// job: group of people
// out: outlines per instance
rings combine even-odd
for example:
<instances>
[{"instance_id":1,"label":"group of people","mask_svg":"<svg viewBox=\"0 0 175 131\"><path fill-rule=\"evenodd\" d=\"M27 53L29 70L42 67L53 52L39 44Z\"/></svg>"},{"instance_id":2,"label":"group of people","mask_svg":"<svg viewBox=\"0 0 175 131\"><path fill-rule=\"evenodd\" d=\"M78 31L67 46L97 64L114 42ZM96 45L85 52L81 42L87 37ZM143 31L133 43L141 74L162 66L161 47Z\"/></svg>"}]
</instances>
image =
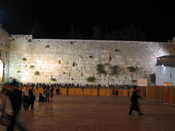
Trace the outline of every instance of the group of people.
<instances>
[{"instance_id":1,"label":"group of people","mask_svg":"<svg viewBox=\"0 0 175 131\"><path fill-rule=\"evenodd\" d=\"M57 84L22 84L22 89L21 89L23 93L24 100L25 102L23 103L27 103L27 100L30 104L31 102L31 109L33 105L35 100L37 99L40 102L46 102L48 103L53 101L53 98L56 93L58 95L59 94L59 90L58 86L55 85ZM27 98L29 99L24 99ZM29 103L28 105L30 105Z\"/></svg>"},{"instance_id":2,"label":"group of people","mask_svg":"<svg viewBox=\"0 0 175 131\"><path fill-rule=\"evenodd\" d=\"M54 87L50 85L44 84L46 85L34 84L22 84L16 80L14 78L11 82L1 85L0 90L0 124L5 126L7 127L6 131L14 131L15 126L16 127L20 130L23 131L27 131L27 129L18 121L18 117L19 113L22 109L23 106L24 111L33 110L35 101L38 99L39 102L46 102L48 103L53 101L53 97L55 92L59 93L58 92L58 90L56 91Z\"/></svg>"},{"instance_id":3,"label":"group of people","mask_svg":"<svg viewBox=\"0 0 175 131\"><path fill-rule=\"evenodd\" d=\"M110 84L106 85L98 84L82 84L76 83L78 84L74 83L56 83L52 84L40 83L29 83L25 84L22 84L23 87L27 86L28 87L32 87L38 89L43 88L47 88L47 87L51 88L53 87L54 89L65 88L108 88L123 89L129 89L133 87L132 85L126 85ZM58 91L57 93L59 93Z\"/></svg>"},{"instance_id":4,"label":"group of people","mask_svg":"<svg viewBox=\"0 0 175 131\"><path fill-rule=\"evenodd\" d=\"M22 106L23 106L24 110L27 111L30 109L33 110L36 99L38 96L38 101L41 102L46 102L48 103L53 101L53 98L54 94L60 95L59 94L59 88L62 87L68 87L69 85L69 88L74 86L76 85L63 84L65 85L58 84L54 84L50 85L46 84L22 84L17 81L14 79L13 78L12 82L5 84L0 88L0 98L1 102L0 111L1 112L0 119L0 124L3 124L8 127L6 131L14 131L14 128L15 126L22 131L27 131L27 129L21 125L18 121L18 115L20 111ZM143 113L141 111L139 103L139 99L142 97L139 94L139 90L137 86L134 86L133 88L133 92L130 101L130 106L128 114L131 115L132 115L133 110L134 111L138 112L139 115L143 115ZM13 110L9 112L5 109L7 109L7 100L8 98L11 104L11 110ZM7 121L3 123L3 119L9 119L9 122L7 122ZM87 85L83 87L90 87Z\"/></svg>"},{"instance_id":5,"label":"group of people","mask_svg":"<svg viewBox=\"0 0 175 131\"><path fill-rule=\"evenodd\" d=\"M5 83L7 84L2 85L0 93L1 107L0 124L6 126L6 131L14 131L15 126L16 127L21 131L27 131L27 130L18 120L18 116L21 110L22 104L22 91L20 89L20 83L14 79L9 83Z\"/></svg>"}]
</instances>

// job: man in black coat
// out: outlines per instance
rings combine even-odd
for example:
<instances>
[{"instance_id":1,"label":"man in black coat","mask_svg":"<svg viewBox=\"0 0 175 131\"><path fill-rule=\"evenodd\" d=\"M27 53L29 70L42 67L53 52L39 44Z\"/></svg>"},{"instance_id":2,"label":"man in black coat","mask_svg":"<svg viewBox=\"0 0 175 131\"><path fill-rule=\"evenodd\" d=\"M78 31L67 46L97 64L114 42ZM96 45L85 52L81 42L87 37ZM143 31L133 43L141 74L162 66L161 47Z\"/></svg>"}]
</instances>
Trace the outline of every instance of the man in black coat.
<instances>
[{"instance_id":1,"label":"man in black coat","mask_svg":"<svg viewBox=\"0 0 175 131\"><path fill-rule=\"evenodd\" d=\"M139 100L141 97L139 94L139 91L136 85L135 87L134 85L132 95L130 100L131 102L129 112L129 113L127 114L132 115L132 111L134 110L134 111L138 112L139 115L143 115L143 114L140 109Z\"/></svg>"}]
</instances>

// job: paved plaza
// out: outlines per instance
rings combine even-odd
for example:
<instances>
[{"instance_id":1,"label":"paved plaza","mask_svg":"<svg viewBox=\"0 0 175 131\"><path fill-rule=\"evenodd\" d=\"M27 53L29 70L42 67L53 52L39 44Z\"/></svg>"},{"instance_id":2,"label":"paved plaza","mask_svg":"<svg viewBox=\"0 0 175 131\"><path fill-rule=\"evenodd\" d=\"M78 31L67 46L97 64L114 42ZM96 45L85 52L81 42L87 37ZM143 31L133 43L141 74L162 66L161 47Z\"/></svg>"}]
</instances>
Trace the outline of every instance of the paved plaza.
<instances>
[{"instance_id":1,"label":"paved plaza","mask_svg":"<svg viewBox=\"0 0 175 131\"><path fill-rule=\"evenodd\" d=\"M56 96L53 103L45 104L47 103L41 104L36 103L35 110L28 112L22 112L20 118L23 124L31 131L175 131L175 106L163 104L151 100L143 99L141 102L141 107L145 115L143 116L138 116L136 113L132 116L128 116L129 97L120 97L112 96L114 97L90 96ZM4 131L6 129L0 125L0 131Z\"/></svg>"}]
</instances>

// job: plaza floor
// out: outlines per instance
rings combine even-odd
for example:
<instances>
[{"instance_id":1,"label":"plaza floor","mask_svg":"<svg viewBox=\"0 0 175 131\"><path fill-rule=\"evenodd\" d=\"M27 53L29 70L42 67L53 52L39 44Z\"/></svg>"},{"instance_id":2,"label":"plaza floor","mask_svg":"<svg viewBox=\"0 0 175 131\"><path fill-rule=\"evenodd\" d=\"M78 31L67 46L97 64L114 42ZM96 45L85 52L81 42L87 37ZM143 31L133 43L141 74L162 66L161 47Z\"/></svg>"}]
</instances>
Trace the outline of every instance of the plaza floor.
<instances>
[{"instance_id":1,"label":"plaza floor","mask_svg":"<svg viewBox=\"0 0 175 131\"><path fill-rule=\"evenodd\" d=\"M100 96L96 97L90 96L56 96L53 103L45 104L47 103L41 104L36 103L35 110L27 112L21 112L21 117L20 119L25 126L31 131L175 131L175 106L171 106L150 100L145 99L141 100L141 108L144 113L144 116L139 116L134 112L132 116L128 116L129 97L104 97ZM6 129L0 125L0 130L4 131Z\"/></svg>"}]
</instances>

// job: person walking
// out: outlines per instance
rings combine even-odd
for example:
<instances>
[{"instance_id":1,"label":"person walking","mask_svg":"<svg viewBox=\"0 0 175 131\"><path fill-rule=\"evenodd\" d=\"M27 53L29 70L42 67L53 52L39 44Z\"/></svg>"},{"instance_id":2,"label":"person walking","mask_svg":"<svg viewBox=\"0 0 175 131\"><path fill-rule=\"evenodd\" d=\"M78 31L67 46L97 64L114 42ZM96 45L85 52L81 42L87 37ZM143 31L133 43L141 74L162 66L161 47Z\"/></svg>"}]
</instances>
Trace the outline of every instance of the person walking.
<instances>
[{"instance_id":1,"label":"person walking","mask_svg":"<svg viewBox=\"0 0 175 131\"><path fill-rule=\"evenodd\" d=\"M32 111L34 107L35 97L35 96L33 92L33 88L29 89L29 107Z\"/></svg>"},{"instance_id":2,"label":"person walking","mask_svg":"<svg viewBox=\"0 0 175 131\"><path fill-rule=\"evenodd\" d=\"M25 86L24 86L22 90L22 103L24 110L24 111L28 111L29 95L28 90Z\"/></svg>"},{"instance_id":3,"label":"person walking","mask_svg":"<svg viewBox=\"0 0 175 131\"><path fill-rule=\"evenodd\" d=\"M26 131L28 130L24 127L22 125L18 120L18 116L21 110L22 100L22 91L19 89L20 83L14 79L13 79L11 83L9 83L5 84L5 85L2 90L2 93L7 96L6 99L4 99L2 110L1 118L2 118L8 115L6 111L7 109L6 107L8 99L10 101L11 109L12 111L10 115L11 116L9 120L10 120L9 124L6 129L6 131L14 131L15 126L21 131Z\"/></svg>"},{"instance_id":4,"label":"person walking","mask_svg":"<svg viewBox=\"0 0 175 131\"><path fill-rule=\"evenodd\" d=\"M137 86L134 86L133 89L132 95L130 101L131 102L130 107L128 114L131 115L132 115L132 111L136 111L138 114L139 115L143 115L143 114L140 109L139 100L141 97L139 94L139 91Z\"/></svg>"}]
</instances>

